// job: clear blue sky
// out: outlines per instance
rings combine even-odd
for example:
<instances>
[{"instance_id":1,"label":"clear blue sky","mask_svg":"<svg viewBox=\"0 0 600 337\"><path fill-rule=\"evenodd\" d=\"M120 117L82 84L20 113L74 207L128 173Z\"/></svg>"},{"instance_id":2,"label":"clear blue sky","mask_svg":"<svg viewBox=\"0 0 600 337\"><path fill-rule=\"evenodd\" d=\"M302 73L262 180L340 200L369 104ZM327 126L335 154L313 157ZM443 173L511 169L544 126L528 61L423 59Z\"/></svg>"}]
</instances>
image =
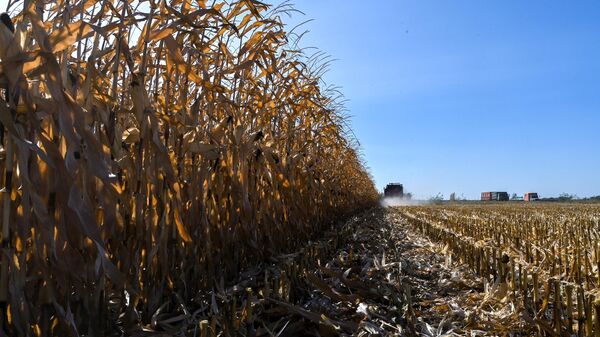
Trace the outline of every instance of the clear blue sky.
<instances>
[{"instance_id":1,"label":"clear blue sky","mask_svg":"<svg viewBox=\"0 0 600 337\"><path fill-rule=\"evenodd\" d=\"M497 0L493 1L391 0L370 2L353 0L297 0L294 5L306 16L295 15L291 22L316 19L303 27L311 32L303 38L303 46L315 46L337 58L326 78L327 82L339 85L346 96L354 130L361 143L365 157L379 189L389 182L401 182L418 197L425 198L441 192L446 198L451 192L477 199L481 191L498 190L521 194L531 190L550 197L566 191L581 196L600 195L600 1Z\"/></svg>"},{"instance_id":2,"label":"clear blue sky","mask_svg":"<svg viewBox=\"0 0 600 337\"><path fill-rule=\"evenodd\" d=\"M303 38L303 46L315 46L337 58L326 78L328 82L342 87L352 119L352 126L362 145L364 155L379 189L391 181L403 182L407 190L422 198L441 193L446 197L452 192L474 199L484 190L500 190L522 194L527 191L535 191L546 197L565 192L586 196L600 194L600 16L600 1L516 0L473 1L451 0L388 0L368 1L346 0L296 0L295 6L307 15L284 18L293 24L308 19L316 19L303 27L311 32ZM6 8L6 0L0 0L0 8Z\"/></svg>"}]
</instances>

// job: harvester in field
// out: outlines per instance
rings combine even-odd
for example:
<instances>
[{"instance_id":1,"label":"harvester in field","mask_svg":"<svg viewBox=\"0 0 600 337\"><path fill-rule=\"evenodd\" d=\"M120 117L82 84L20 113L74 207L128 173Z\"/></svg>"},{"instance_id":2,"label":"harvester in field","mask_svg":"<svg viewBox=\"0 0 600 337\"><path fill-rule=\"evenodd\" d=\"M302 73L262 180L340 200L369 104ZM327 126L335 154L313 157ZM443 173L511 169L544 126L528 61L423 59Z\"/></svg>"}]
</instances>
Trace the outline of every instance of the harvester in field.
<instances>
[{"instance_id":1,"label":"harvester in field","mask_svg":"<svg viewBox=\"0 0 600 337\"><path fill-rule=\"evenodd\" d=\"M384 189L384 197L403 198L404 196L404 192L403 185L399 183L389 183Z\"/></svg>"}]
</instances>

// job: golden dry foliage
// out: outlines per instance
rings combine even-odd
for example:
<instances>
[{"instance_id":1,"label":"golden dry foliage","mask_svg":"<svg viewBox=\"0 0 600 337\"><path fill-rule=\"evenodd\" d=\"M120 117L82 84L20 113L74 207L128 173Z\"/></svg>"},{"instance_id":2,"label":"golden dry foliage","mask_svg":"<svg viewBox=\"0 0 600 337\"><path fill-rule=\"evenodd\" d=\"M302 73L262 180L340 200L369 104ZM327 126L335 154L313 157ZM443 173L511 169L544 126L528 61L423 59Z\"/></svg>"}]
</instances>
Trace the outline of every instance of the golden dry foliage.
<instances>
[{"instance_id":1,"label":"golden dry foliage","mask_svg":"<svg viewBox=\"0 0 600 337\"><path fill-rule=\"evenodd\" d=\"M0 101L0 119L4 127L2 166L5 188L2 195L2 259L0 294L2 327L14 334L99 334L105 321L123 312L120 322L151 321L151 315L174 297L187 302L203 291L233 280L242 268L279 252L293 250L333 219L374 203L378 195L347 132L334 94L320 87L320 68L291 44L279 17L284 8L274 9L254 0L232 2L189 0L157 1L86 0L78 1L23 1L11 4L15 33L0 23L0 55L6 95Z\"/></svg>"}]
</instances>

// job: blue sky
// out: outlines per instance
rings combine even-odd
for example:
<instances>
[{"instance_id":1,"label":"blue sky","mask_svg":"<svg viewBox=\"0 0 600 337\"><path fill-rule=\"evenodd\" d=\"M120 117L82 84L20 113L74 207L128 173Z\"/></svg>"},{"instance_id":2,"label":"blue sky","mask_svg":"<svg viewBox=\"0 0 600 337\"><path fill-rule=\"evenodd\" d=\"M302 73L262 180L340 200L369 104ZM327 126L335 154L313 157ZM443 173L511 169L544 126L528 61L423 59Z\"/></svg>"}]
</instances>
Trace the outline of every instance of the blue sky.
<instances>
[{"instance_id":1,"label":"blue sky","mask_svg":"<svg viewBox=\"0 0 600 337\"><path fill-rule=\"evenodd\" d=\"M533 190L545 197L565 192L581 196L600 195L600 1L492 1L392 0L371 2L351 0L304 0L295 2L295 7L305 13L286 20L293 24L309 19L315 19L302 27L310 31L303 39L302 46L315 46L337 59L324 80L341 87L346 97L353 128L362 145L364 155L379 189L391 181L404 182L405 189L424 199L441 192L446 198L451 192L477 199L481 191L498 190L521 194Z\"/></svg>"},{"instance_id":2,"label":"blue sky","mask_svg":"<svg viewBox=\"0 0 600 337\"><path fill-rule=\"evenodd\" d=\"M600 1L516 0L473 1L453 0L388 0L368 1L346 0L295 0L295 7L306 14L284 19L292 26L307 19L315 19L302 27L310 31L303 39L302 45L317 47L338 59L324 79L329 83L340 86L345 96L354 131L361 143L364 155L379 190L388 182L401 182L418 197L426 198L441 192L446 198L452 192L476 199L483 190L500 190L522 194L527 191L537 191L543 196L552 196L564 192L585 196L600 194L600 48ZM6 0L0 0L0 8L6 8Z\"/></svg>"}]
</instances>

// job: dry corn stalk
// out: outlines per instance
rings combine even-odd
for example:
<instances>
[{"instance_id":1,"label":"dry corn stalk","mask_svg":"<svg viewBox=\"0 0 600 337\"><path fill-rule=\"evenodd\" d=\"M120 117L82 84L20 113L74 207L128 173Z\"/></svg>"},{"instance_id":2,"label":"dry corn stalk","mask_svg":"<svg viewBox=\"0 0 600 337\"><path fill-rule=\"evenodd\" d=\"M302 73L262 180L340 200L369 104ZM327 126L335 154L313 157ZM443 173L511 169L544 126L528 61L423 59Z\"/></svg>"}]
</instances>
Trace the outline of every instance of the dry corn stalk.
<instances>
[{"instance_id":1,"label":"dry corn stalk","mask_svg":"<svg viewBox=\"0 0 600 337\"><path fill-rule=\"evenodd\" d=\"M16 29L11 33L1 24L0 54L5 97L0 100L0 120L5 131L3 164L4 178L2 248L2 329L15 334L58 334L98 333L122 311L121 324L145 322L175 293L183 299L192 299L197 293L234 278L240 269L277 251L290 250L338 216L372 204L378 196L346 129L335 94L320 87L319 69L310 68L313 60L292 46L279 18L280 11L254 0L233 2L88 0L47 2L26 0L9 4Z\"/></svg>"}]
</instances>

